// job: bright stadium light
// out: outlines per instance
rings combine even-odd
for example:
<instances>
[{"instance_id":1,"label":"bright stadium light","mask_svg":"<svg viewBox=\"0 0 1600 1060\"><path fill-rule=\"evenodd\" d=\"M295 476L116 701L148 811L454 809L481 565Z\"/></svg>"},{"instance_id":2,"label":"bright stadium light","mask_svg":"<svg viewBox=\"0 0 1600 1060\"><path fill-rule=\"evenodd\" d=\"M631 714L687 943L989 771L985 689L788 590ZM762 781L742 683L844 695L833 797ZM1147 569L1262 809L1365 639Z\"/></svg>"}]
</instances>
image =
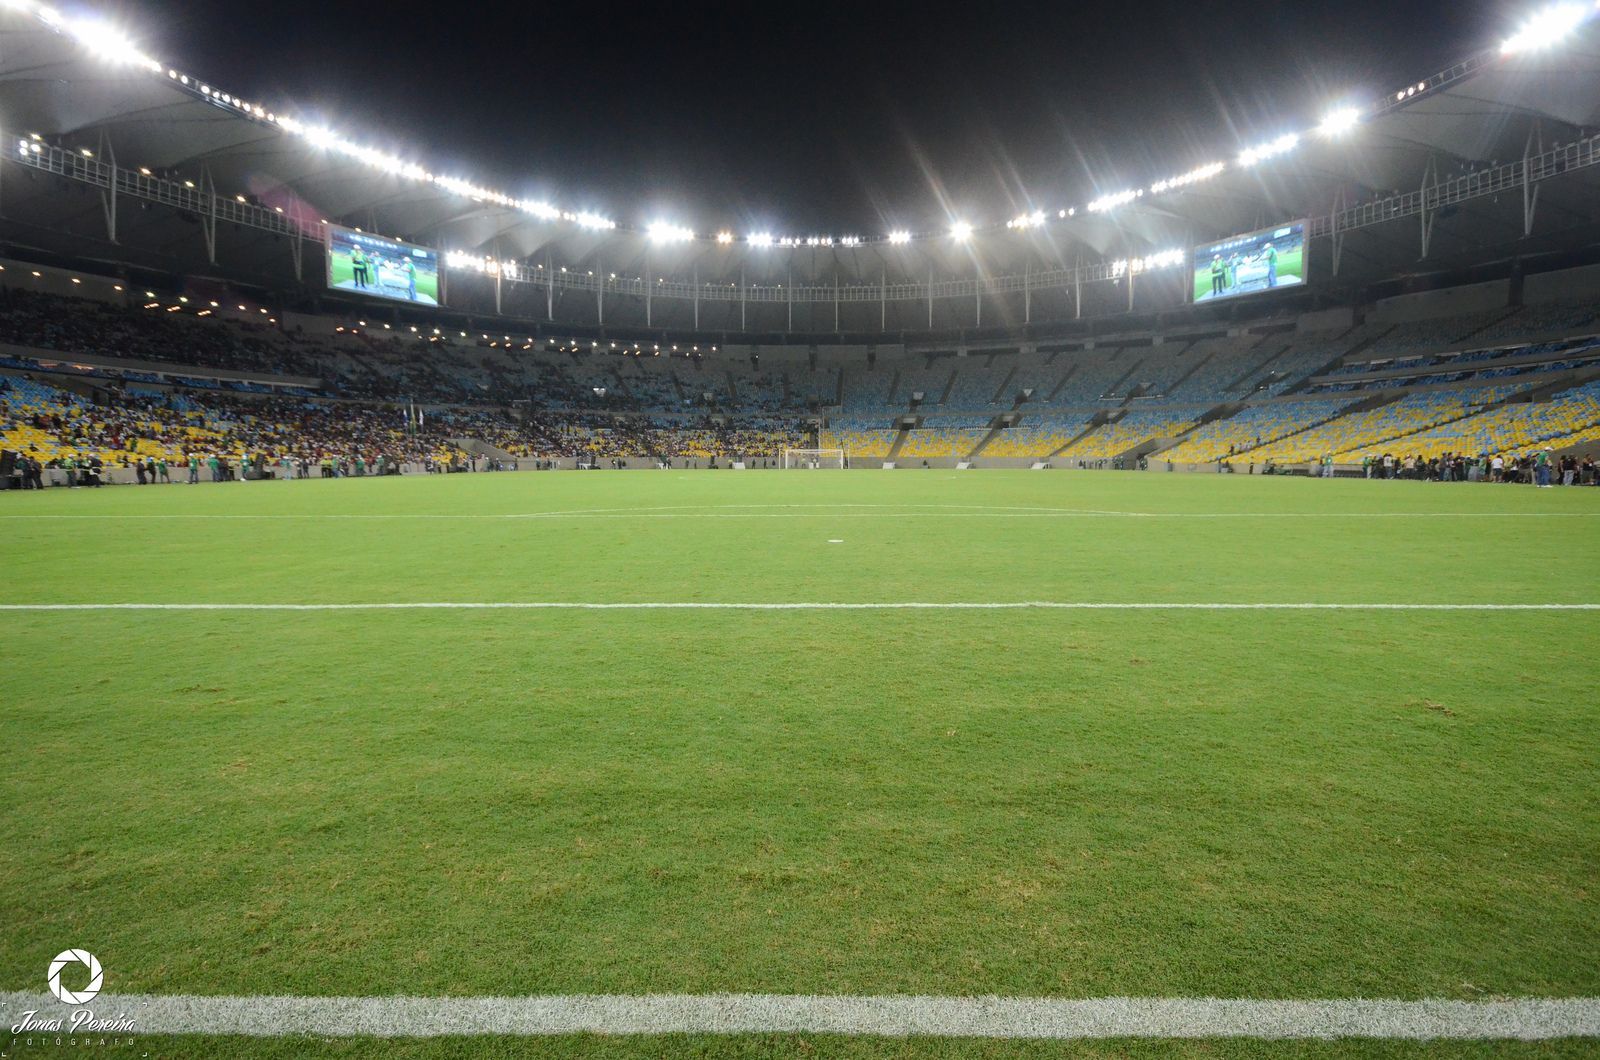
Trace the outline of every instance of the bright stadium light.
<instances>
[{"instance_id":1,"label":"bright stadium light","mask_svg":"<svg viewBox=\"0 0 1600 1060\"><path fill-rule=\"evenodd\" d=\"M1269 142L1247 149L1239 155L1238 162L1242 167L1250 167L1260 162L1286 153L1294 149L1299 143L1299 134L1287 133Z\"/></svg>"},{"instance_id":2,"label":"bright stadium light","mask_svg":"<svg viewBox=\"0 0 1600 1060\"><path fill-rule=\"evenodd\" d=\"M1152 194L1159 194L1215 177L1224 171L1225 163L1216 162L1201 166L1175 177L1156 182L1149 189Z\"/></svg>"},{"instance_id":3,"label":"bright stadium light","mask_svg":"<svg viewBox=\"0 0 1600 1060\"><path fill-rule=\"evenodd\" d=\"M1042 226L1046 220L1046 213L1040 209L1031 213L1021 214L1007 222L1007 227L1015 229L1025 229Z\"/></svg>"},{"instance_id":4,"label":"bright stadium light","mask_svg":"<svg viewBox=\"0 0 1600 1060\"><path fill-rule=\"evenodd\" d=\"M1332 137L1342 135L1355 127L1361 121L1361 113L1359 109L1351 106L1343 106L1330 111L1325 115L1318 127L1318 131L1325 136Z\"/></svg>"},{"instance_id":5,"label":"bright stadium light","mask_svg":"<svg viewBox=\"0 0 1600 1060\"><path fill-rule=\"evenodd\" d=\"M963 221L958 221L950 227L950 234L952 238L959 242L964 242L972 237L973 227L969 222Z\"/></svg>"},{"instance_id":6,"label":"bright stadium light","mask_svg":"<svg viewBox=\"0 0 1600 1060\"><path fill-rule=\"evenodd\" d=\"M1133 201L1142 195L1142 190L1131 189L1102 196L1088 204L1089 212L1105 212Z\"/></svg>"},{"instance_id":7,"label":"bright stadium light","mask_svg":"<svg viewBox=\"0 0 1600 1060\"><path fill-rule=\"evenodd\" d=\"M889 233L888 238L889 243L895 245L904 245L910 242L912 237L910 232L905 230L897 230Z\"/></svg>"},{"instance_id":8,"label":"bright stadium light","mask_svg":"<svg viewBox=\"0 0 1600 1060\"><path fill-rule=\"evenodd\" d=\"M657 221L650 224L647 229L647 233L651 241L657 243L687 242L695 237L692 230L665 222Z\"/></svg>"},{"instance_id":9,"label":"bright stadium light","mask_svg":"<svg viewBox=\"0 0 1600 1060\"><path fill-rule=\"evenodd\" d=\"M723 245L728 245L734 242L734 235L729 231L724 230L717 233L716 238L717 243Z\"/></svg>"},{"instance_id":10,"label":"bright stadium light","mask_svg":"<svg viewBox=\"0 0 1600 1060\"><path fill-rule=\"evenodd\" d=\"M771 247L774 242L774 236L769 232L762 232L749 235L747 239L748 244L755 247Z\"/></svg>"},{"instance_id":11,"label":"bright stadium light","mask_svg":"<svg viewBox=\"0 0 1600 1060\"><path fill-rule=\"evenodd\" d=\"M1540 50L1556 45L1589 17L1591 10L1588 6L1576 3L1559 3L1546 8L1531 16L1514 35L1503 42L1500 50L1503 55L1508 55Z\"/></svg>"}]
</instances>

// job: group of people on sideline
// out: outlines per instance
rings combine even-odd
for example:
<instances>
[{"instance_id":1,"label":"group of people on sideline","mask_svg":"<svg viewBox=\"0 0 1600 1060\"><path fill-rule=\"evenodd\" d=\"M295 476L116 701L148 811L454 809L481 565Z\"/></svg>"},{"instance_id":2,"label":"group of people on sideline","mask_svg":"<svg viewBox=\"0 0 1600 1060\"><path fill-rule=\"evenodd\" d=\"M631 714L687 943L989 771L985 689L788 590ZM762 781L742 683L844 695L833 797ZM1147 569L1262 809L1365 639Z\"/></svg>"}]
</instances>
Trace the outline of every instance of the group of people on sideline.
<instances>
[{"instance_id":1,"label":"group of people on sideline","mask_svg":"<svg viewBox=\"0 0 1600 1060\"><path fill-rule=\"evenodd\" d=\"M1592 454L1581 457L1569 453L1556 457L1550 447L1521 454L1482 454L1475 456L1457 453L1447 453L1434 457L1409 456L1401 457L1386 453L1376 457L1364 456L1361 461L1362 475L1367 478L1418 480L1422 481L1519 483L1540 486L1600 485L1600 467ZM1321 464L1331 478L1333 464L1330 456Z\"/></svg>"}]
</instances>

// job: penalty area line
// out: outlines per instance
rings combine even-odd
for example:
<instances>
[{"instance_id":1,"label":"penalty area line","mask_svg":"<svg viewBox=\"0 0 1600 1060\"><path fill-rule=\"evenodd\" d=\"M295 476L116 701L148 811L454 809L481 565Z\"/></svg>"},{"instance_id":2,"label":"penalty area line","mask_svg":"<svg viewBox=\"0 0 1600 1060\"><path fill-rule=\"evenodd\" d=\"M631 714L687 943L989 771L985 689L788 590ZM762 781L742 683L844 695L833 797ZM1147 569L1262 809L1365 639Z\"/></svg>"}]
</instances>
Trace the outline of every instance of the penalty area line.
<instances>
[{"instance_id":1,"label":"penalty area line","mask_svg":"<svg viewBox=\"0 0 1600 1060\"><path fill-rule=\"evenodd\" d=\"M1600 611L1600 603L1390 602L1090 602L1062 601L941 602L923 601L859 602L551 601L516 601L494 602L421 601L417 602L230 603L169 602L0 603L0 612L142 611L365 611L404 610L697 610L765 611L1034 610L1181 611L1185 610L1346 611Z\"/></svg>"},{"instance_id":2,"label":"penalty area line","mask_svg":"<svg viewBox=\"0 0 1600 1060\"><path fill-rule=\"evenodd\" d=\"M346 997L135 995L100 995L95 1010L125 1014L140 1034L417 1038L450 1035L519 1035L598 1034L621 1035L799 1033L894 1037L1049 1039L1153 1038L1534 1040L1600 1037L1600 998L1511 998L1487 1001L1350 999L1288 1000L1193 998L1048 998L722 994L698 995L562 995L519 997ZM7 1025L71 1012L48 994L0 993Z\"/></svg>"}]
</instances>

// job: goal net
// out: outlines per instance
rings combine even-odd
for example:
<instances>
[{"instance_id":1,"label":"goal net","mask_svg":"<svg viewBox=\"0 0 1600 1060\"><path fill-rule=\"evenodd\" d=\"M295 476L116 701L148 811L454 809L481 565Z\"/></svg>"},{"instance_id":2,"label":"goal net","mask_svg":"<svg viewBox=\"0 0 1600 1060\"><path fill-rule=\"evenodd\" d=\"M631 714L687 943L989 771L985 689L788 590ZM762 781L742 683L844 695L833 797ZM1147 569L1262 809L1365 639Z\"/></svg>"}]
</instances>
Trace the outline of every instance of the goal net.
<instances>
[{"instance_id":1,"label":"goal net","mask_svg":"<svg viewBox=\"0 0 1600 1060\"><path fill-rule=\"evenodd\" d=\"M846 457L844 449L833 448L829 449L784 449L783 454L783 468L788 469L844 469Z\"/></svg>"}]
</instances>

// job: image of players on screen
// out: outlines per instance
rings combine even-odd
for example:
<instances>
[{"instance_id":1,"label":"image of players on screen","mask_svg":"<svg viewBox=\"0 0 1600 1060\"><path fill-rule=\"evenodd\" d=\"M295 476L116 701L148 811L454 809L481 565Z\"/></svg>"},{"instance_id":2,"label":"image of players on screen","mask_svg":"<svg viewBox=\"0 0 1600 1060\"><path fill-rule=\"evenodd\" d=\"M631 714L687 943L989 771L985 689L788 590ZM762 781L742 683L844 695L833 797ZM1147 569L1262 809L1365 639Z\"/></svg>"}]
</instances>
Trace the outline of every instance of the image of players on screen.
<instances>
[{"instance_id":1,"label":"image of players on screen","mask_svg":"<svg viewBox=\"0 0 1600 1060\"><path fill-rule=\"evenodd\" d=\"M1243 235L1194 249L1194 301L1198 303L1269 291L1305 283L1304 225L1299 223Z\"/></svg>"},{"instance_id":2,"label":"image of players on screen","mask_svg":"<svg viewBox=\"0 0 1600 1060\"><path fill-rule=\"evenodd\" d=\"M434 249L406 244L330 225L328 239L328 284L330 288L398 301L429 305L439 305L439 257Z\"/></svg>"}]
</instances>

